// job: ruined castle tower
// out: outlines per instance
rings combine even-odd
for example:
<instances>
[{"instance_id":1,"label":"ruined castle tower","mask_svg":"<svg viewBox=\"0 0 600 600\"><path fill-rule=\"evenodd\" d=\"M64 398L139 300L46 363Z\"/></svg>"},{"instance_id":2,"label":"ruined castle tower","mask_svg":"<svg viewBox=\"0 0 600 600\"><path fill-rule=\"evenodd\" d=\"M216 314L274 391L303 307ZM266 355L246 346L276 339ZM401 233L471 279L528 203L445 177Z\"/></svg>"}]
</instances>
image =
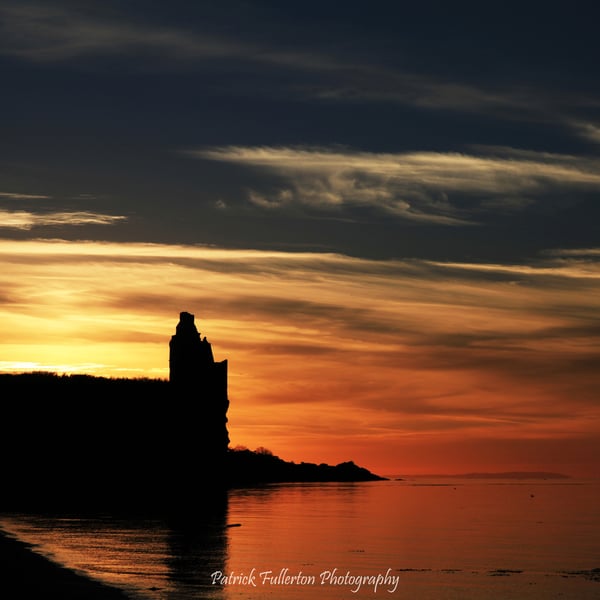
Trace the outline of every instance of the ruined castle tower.
<instances>
[{"instance_id":1,"label":"ruined castle tower","mask_svg":"<svg viewBox=\"0 0 600 600\"><path fill-rule=\"evenodd\" d=\"M201 338L194 321L194 315L187 312L181 312L175 335L170 339L170 384L173 389L173 400L179 412L179 435L187 438L187 451L217 461L226 453L229 442L227 427L227 412L229 405L227 385L227 360L215 363L211 345L205 338Z\"/></svg>"}]
</instances>

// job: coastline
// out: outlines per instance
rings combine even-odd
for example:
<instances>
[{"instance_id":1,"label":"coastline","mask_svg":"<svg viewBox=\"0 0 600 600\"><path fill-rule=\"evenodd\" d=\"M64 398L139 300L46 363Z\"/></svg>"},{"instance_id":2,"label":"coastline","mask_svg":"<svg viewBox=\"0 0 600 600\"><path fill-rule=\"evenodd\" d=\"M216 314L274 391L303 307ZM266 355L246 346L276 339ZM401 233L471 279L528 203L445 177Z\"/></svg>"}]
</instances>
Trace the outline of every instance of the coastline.
<instances>
[{"instance_id":1,"label":"coastline","mask_svg":"<svg viewBox=\"0 0 600 600\"><path fill-rule=\"evenodd\" d=\"M59 598L63 600L130 600L129 596L119 589L98 582L76 573L38 554L27 544L10 536L0 528L0 575L3 589L11 590L10 599L15 600L27 600L31 598Z\"/></svg>"}]
</instances>

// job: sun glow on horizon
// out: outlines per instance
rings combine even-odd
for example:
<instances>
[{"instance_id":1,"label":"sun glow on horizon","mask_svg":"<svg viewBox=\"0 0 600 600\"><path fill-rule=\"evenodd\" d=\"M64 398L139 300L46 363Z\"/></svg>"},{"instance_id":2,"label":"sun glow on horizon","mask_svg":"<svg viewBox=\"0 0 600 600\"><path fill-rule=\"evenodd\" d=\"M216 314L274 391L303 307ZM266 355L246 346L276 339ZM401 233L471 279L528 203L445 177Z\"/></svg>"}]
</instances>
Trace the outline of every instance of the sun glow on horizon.
<instances>
[{"instance_id":1,"label":"sun glow on horizon","mask_svg":"<svg viewBox=\"0 0 600 600\"><path fill-rule=\"evenodd\" d=\"M231 445L264 446L285 459L335 463L351 460L379 472L497 470L594 471L598 447L599 335L595 326L599 305L598 259L588 252L585 263L566 253L523 266L444 263L413 260L368 260L335 254L268 252L179 245L0 240L0 253L4 267L0 279L0 372L47 371L122 377L168 378L168 343L182 309L194 313L199 330L212 343L216 360L229 360L230 431Z\"/></svg>"}]
</instances>

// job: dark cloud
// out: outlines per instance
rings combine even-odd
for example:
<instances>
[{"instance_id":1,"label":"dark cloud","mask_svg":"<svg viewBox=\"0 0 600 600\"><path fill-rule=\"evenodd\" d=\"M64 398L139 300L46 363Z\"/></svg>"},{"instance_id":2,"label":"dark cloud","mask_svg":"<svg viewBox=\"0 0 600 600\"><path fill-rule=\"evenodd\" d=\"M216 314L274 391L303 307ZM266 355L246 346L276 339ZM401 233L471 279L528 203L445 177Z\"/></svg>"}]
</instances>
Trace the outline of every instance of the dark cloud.
<instances>
[{"instance_id":1,"label":"dark cloud","mask_svg":"<svg viewBox=\"0 0 600 600\"><path fill-rule=\"evenodd\" d=\"M240 1L215 4L178 2L8 2L0 7L3 84L0 151L0 171L5 201L52 201L47 211L127 216L127 222L111 228L80 225L89 235L65 232L64 237L178 243L207 243L231 248L326 249L357 256L515 261L552 247L593 246L598 236L597 170L600 94L595 80L596 36L585 38L590 26L585 11L561 13L545 8L542 15L519 6L518 24L507 10L465 11L439 3L425 7L388 4L370 10L361 3L345 3L344 10L311 3L300 5ZM208 148L218 160L190 160L180 149ZM397 172L378 170L371 160L387 156L397 160ZM273 150L265 163L250 151L260 148ZM326 148L328 152L296 153L293 148ZM27 237L13 228L2 235Z\"/></svg>"}]
</instances>

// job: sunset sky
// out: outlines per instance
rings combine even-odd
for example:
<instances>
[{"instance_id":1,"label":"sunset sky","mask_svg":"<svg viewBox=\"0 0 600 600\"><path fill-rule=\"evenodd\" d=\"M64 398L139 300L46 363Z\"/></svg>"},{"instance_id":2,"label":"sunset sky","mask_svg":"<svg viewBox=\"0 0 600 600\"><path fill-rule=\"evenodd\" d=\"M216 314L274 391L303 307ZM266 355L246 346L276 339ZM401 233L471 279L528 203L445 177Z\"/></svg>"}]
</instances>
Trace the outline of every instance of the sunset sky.
<instances>
[{"instance_id":1,"label":"sunset sky","mask_svg":"<svg viewBox=\"0 0 600 600\"><path fill-rule=\"evenodd\" d=\"M199 330L212 344L216 360L229 359L230 445L265 446L286 460L335 463L351 460L382 475L522 470L558 471L577 476L600 476L600 100L598 10L593 2L510 3L390 2L145 1L84 0L41 2L3 0L0 4L0 372L47 371L133 377L168 378L168 343L182 310L194 313Z\"/></svg>"}]
</instances>

